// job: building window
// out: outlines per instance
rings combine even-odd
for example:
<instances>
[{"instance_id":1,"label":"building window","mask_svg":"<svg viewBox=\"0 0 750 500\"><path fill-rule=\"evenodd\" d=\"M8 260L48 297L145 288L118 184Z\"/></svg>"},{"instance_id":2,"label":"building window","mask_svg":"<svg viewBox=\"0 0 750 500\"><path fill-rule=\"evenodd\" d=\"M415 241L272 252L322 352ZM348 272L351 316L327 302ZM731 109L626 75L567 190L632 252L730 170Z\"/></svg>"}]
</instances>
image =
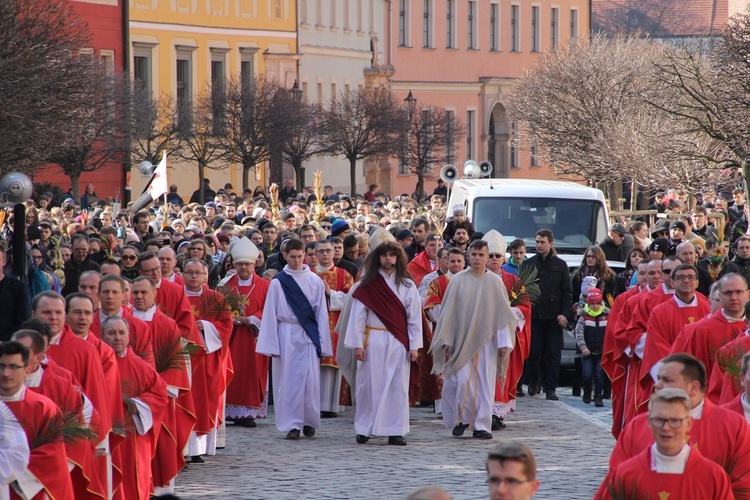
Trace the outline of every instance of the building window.
<instances>
[{"instance_id":1,"label":"building window","mask_svg":"<svg viewBox=\"0 0 750 500\"><path fill-rule=\"evenodd\" d=\"M240 64L240 74L241 84L244 89L252 85L254 77L253 64L252 60L243 60Z\"/></svg>"},{"instance_id":2,"label":"building window","mask_svg":"<svg viewBox=\"0 0 750 500\"><path fill-rule=\"evenodd\" d=\"M499 36L499 4L493 2L490 6L490 51L500 51Z\"/></svg>"},{"instance_id":3,"label":"building window","mask_svg":"<svg viewBox=\"0 0 750 500\"><path fill-rule=\"evenodd\" d=\"M322 82L318 82L316 91L317 97L317 103L321 105L324 101L323 100L323 84Z\"/></svg>"},{"instance_id":4,"label":"building window","mask_svg":"<svg viewBox=\"0 0 750 500\"><path fill-rule=\"evenodd\" d=\"M276 19L281 19L282 15L281 0L274 0L274 15Z\"/></svg>"},{"instance_id":5,"label":"building window","mask_svg":"<svg viewBox=\"0 0 750 500\"><path fill-rule=\"evenodd\" d=\"M346 31L351 29L350 24L350 2L348 1L344 1L343 8L343 27Z\"/></svg>"},{"instance_id":6,"label":"building window","mask_svg":"<svg viewBox=\"0 0 750 500\"><path fill-rule=\"evenodd\" d=\"M469 0L468 5L468 31L467 35L468 41L468 50L477 50L477 32L476 28L477 16L477 2Z\"/></svg>"},{"instance_id":7,"label":"building window","mask_svg":"<svg viewBox=\"0 0 750 500\"><path fill-rule=\"evenodd\" d=\"M211 94L213 131L215 135L219 135L223 133L225 128L224 109L225 111L225 79L226 79L224 54L214 54L211 63Z\"/></svg>"},{"instance_id":8,"label":"building window","mask_svg":"<svg viewBox=\"0 0 750 500\"><path fill-rule=\"evenodd\" d=\"M316 6L316 13L315 17L316 21L316 26L323 26L323 0L316 0L315 4Z\"/></svg>"},{"instance_id":9,"label":"building window","mask_svg":"<svg viewBox=\"0 0 750 500\"><path fill-rule=\"evenodd\" d=\"M535 167L539 166L538 149L536 145L532 145L530 149L530 166Z\"/></svg>"},{"instance_id":10,"label":"building window","mask_svg":"<svg viewBox=\"0 0 750 500\"><path fill-rule=\"evenodd\" d=\"M178 111L178 121L181 126L189 126L190 122L190 117L192 109L192 75L190 54L178 54L178 58L176 62L176 103Z\"/></svg>"},{"instance_id":11,"label":"building window","mask_svg":"<svg viewBox=\"0 0 750 500\"><path fill-rule=\"evenodd\" d=\"M556 49L559 43L559 8L551 8L551 48Z\"/></svg>"},{"instance_id":12,"label":"building window","mask_svg":"<svg viewBox=\"0 0 750 500\"><path fill-rule=\"evenodd\" d=\"M511 130L510 153L510 167L515 169L519 168L519 159L518 148L514 139L516 134L516 125L514 121L511 125Z\"/></svg>"},{"instance_id":13,"label":"building window","mask_svg":"<svg viewBox=\"0 0 750 500\"><path fill-rule=\"evenodd\" d=\"M150 93L152 90L151 63L149 56L141 55L134 55L133 70L135 88L136 90Z\"/></svg>"},{"instance_id":14,"label":"building window","mask_svg":"<svg viewBox=\"0 0 750 500\"><path fill-rule=\"evenodd\" d=\"M472 110L467 111L466 124L466 159L468 160L474 158L474 151L475 131L474 124L475 112L476 111Z\"/></svg>"},{"instance_id":15,"label":"building window","mask_svg":"<svg viewBox=\"0 0 750 500\"><path fill-rule=\"evenodd\" d=\"M337 22L336 4L337 0L331 0L330 3L330 26L331 28L335 28L337 27L336 20Z\"/></svg>"},{"instance_id":16,"label":"building window","mask_svg":"<svg viewBox=\"0 0 750 500\"><path fill-rule=\"evenodd\" d=\"M302 25L306 25L308 21L307 6L307 1L309 0L300 0L300 22Z\"/></svg>"},{"instance_id":17,"label":"building window","mask_svg":"<svg viewBox=\"0 0 750 500\"><path fill-rule=\"evenodd\" d=\"M330 87L330 98L331 102L335 101L337 97L337 86L336 82L331 82Z\"/></svg>"},{"instance_id":18,"label":"building window","mask_svg":"<svg viewBox=\"0 0 750 500\"><path fill-rule=\"evenodd\" d=\"M374 34L375 32L375 0L369 0L369 32Z\"/></svg>"},{"instance_id":19,"label":"building window","mask_svg":"<svg viewBox=\"0 0 750 500\"><path fill-rule=\"evenodd\" d=\"M303 98L305 102L309 102L309 88L308 83L307 81L303 81L302 86Z\"/></svg>"},{"instance_id":20,"label":"building window","mask_svg":"<svg viewBox=\"0 0 750 500\"><path fill-rule=\"evenodd\" d=\"M404 47L409 46L409 0L399 0L399 46Z\"/></svg>"},{"instance_id":21,"label":"building window","mask_svg":"<svg viewBox=\"0 0 750 500\"><path fill-rule=\"evenodd\" d=\"M447 0L446 5L446 48L456 48L455 25L456 9L456 5L455 0Z\"/></svg>"},{"instance_id":22,"label":"building window","mask_svg":"<svg viewBox=\"0 0 750 500\"><path fill-rule=\"evenodd\" d=\"M571 9L570 14L570 40L578 38L578 9Z\"/></svg>"},{"instance_id":23,"label":"building window","mask_svg":"<svg viewBox=\"0 0 750 500\"><path fill-rule=\"evenodd\" d=\"M447 164L453 164L455 160L455 112L452 110L446 110L446 134L445 155Z\"/></svg>"},{"instance_id":24,"label":"building window","mask_svg":"<svg viewBox=\"0 0 750 500\"><path fill-rule=\"evenodd\" d=\"M362 32L363 30L363 1L365 0L357 0L356 10L357 22L357 31Z\"/></svg>"},{"instance_id":25,"label":"building window","mask_svg":"<svg viewBox=\"0 0 750 500\"><path fill-rule=\"evenodd\" d=\"M510 48L511 52L520 52L520 5L511 5L511 17L510 21L511 27L511 46Z\"/></svg>"},{"instance_id":26,"label":"building window","mask_svg":"<svg viewBox=\"0 0 750 500\"><path fill-rule=\"evenodd\" d=\"M347 98L348 99L350 95L351 87L349 83L345 83L344 86L344 94Z\"/></svg>"},{"instance_id":27,"label":"building window","mask_svg":"<svg viewBox=\"0 0 750 500\"><path fill-rule=\"evenodd\" d=\"M540 50L539 21L540 7L536 6L532 6L531 13L531 52L539 52Z\"/></svg>"},{"instance_id":28,"label":"building window","mask_svg":"<svg viewBox=\"0 0 750 500\"><path fill-rule=\"evenodd\" d=\"M423 0L423 47L428 48L433 48L432 37L432 17L433 13L432 8L432 0Z\"/></svg>"}]
</instances>

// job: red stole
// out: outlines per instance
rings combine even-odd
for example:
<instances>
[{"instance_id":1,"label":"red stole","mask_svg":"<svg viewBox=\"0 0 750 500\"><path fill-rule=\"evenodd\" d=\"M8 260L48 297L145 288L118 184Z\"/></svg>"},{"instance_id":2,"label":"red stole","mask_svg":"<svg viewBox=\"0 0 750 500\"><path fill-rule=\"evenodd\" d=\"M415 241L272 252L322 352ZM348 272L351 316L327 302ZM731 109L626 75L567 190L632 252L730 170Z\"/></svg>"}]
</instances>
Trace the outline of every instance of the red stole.
<instances>
[{"instance_id":1,"label":"red stole","mask_svg":"<svg viewBox=\"0 0 750 500\"><path fill-rule=\"evenodd\" d=\"M438 268L433 268L430 260L427 256L426 251L421 251L408 265L408 270L418 287L426 275Z\"/></svg>"},{"instance_id":2,"label":"red stole","mask_svg":"<svg viewBox=\"0 0 750 500\"><path fill-rule=\"evenodd\" d=\"M392 335L409 351L409 344L408 325L405 307L400 299L388 285L383 277L378 273L373 281L367 284L361 283L354 292L353 296L374 313Z\"/></svg>"},{"instance_id":3,"label":"red stole","mask_svg":"<svg viewBox=\"0 0 750 500\"><path fill-rule=\"evenodd\" d=\"M745 327L744 321L729 322L724 316L721 309L709 317L697 323L691 336L686 338L683 351L694 356L702 362L706 369L706 377L709 382L711 379L717 352L736 338L744 331ZM672 348L672 353L679 352Z\"/></svg>"},{"instance_id":4,"label":"red stole","mask_svg":"<svg viewBox=\"0 0 750 500\"><path fill-rule=\"evenodd\" d=\"M140 356L154 366L154 348L151 336L151 332L145 322L133 316L131 311L127 308L123 306L121 316L128 322L129 328L129 347L131 347L136 355ZM101 325L100 310L94 311L94 318L90 330L97 338L101 339Z\"/></svg>"},{"instance_id":5,"label":"red stole","mask_svg":"<svg viewBox=\"0 0 750 500\"><path fill-rule=\"evenodd\" d=\"M501 380L496 380L495 385L495 393L494 402L508 403L512 400L516 399L517 385L522 375L524 362L529 355L531 334L531 305L527 295L521 302L515 306L520 310L525 320L524 329L516 329L516 343L509 355L507 374L505 378L505 383L501 385ZM512 290L519 278L509 272L501 271L500 275L507 290L509 297Z\"/></svg>"},{"instance_id":6,"label":"red stole","mask_svg":"<svg viewBox=\"0 0 750 500\"><path fill-rule=\"evenodd\" d=\"M349 273L343 269L334 266L331 270L322 272L314 271L322 280L328 284L331 290L347 293L354 283L353 279ZM321 357L320 362L321 366L329 366L338 368L336 357L339 334L335 332L335 328L341 313L340 311L330 311L330 299L327 299L329 323L329 327L332 340L333 355L328 357Z\"/></svg>"}]
</instances>

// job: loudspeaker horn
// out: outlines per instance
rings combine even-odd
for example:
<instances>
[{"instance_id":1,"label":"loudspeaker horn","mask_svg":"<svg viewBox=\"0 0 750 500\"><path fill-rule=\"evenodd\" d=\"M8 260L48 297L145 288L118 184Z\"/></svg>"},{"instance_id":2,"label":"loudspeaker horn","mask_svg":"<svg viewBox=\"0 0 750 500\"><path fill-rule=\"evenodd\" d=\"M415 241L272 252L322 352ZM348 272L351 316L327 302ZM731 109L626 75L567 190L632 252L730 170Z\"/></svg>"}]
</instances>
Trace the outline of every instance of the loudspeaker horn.
<instances>
[{"instance_id":1,"label":"loudspeaker horn","mask_svg":"<svg viewBox=\"0 0 750 500\"><path fill-rule=\"evenodd\" d=\"M468 179L473 179L480 178L481 176L478 163L473 160L467 160L464 165L464 177Z\"/></svg>"},{"instance_id":2,"label":"loudspeaker horn","mask_svg":"<svg viewBox=\"0 0 750 500\"><path fill-rule=\"evenodd\" d=\"M456 167L452 165L448 164L443 167L440 172L440 177L444 182L448 184L452 184L458 177L458 171Z\"/></svg>"},{"instance_id":3,"label":"loudspeaker horn","mask_svg":"<svg viewBox=\"0 0 750 500\"><path fill-rule=\"evenodd\" d=\"M479 163L479 169L483 177L487 177L490 176L493 170L493 165L488 161L483 161Z\"/></svg>"}]
</instances>

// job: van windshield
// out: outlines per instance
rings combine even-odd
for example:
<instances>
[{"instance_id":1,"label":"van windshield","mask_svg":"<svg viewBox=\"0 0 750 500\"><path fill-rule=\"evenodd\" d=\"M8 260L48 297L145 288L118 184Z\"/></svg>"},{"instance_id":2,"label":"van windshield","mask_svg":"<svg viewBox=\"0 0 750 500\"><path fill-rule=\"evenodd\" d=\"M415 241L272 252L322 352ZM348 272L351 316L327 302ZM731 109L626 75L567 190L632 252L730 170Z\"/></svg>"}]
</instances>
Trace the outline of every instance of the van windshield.
<instances>
[{"instance_id":1,"label":"van windshield","mask_svg":"<svg viewBox=\"0 0 750 500\"><path fill-rule=\"evenodd\" d=\"M554 246L558 253L583 253L588 247L600 243L606 237L607 225L603 204L595 200L580 200L545 198L529 198L484 197L476 199L473 210L472 223L477 231L484 232L494 229L502 233L508 243L517 238L523 239L531 253L534 249L536 232L540 229L551 229L554 234Z\"/></svg>"}]
</instances>

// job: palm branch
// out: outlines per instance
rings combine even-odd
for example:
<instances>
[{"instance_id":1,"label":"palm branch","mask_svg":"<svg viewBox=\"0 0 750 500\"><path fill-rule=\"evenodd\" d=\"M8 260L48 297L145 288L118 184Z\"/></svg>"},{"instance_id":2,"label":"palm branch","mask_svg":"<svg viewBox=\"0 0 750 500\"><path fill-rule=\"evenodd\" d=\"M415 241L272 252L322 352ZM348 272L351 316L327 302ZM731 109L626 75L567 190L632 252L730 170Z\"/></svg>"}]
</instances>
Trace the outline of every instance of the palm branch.
<instances>
[{"instance_id":1,"label":"palm branch","mask_svg":"<svg viewBox=\"0 0 750 500\"><path fill-rule=\"evenodd\" d=\"M244 312L246 305L246 298L242 295L234 288L225 285L216 288L217 294L202 294L200 307L204 314L204 317L210 320L218 320L221 314L229 311L234 316L244 316Z\"/></svg>"},{"instance_id":2,"label":"palm branch","mask_svg":"<svg viewBox=\"0 0 750 500\"><path fill-rule=\"evenodd\" d=\"M181 337L172 338L156 346L154 352L154 362L157 373L164 373L171 370L180 370L186 367L188 357L203 350L200 346L188 342Z\"/></svg>"},{"instance_id":3,"label":"palm branch","mask_svg":"<svg viewBox=\"0 0 750 500\"><path fill-rule=\"evenodd\" d=\"M97 436L93 429L86 425L82 417L78 414L74 412L62 412L45 422L36 432L30 445L32 450L51 443L62 442L67 445L73 445L86 442L94 444L98 441Z\"/></svg>"},{"instance_id":4,"label":"palm branch","mask_svg":"<svg viewBox=\"0 0 750 500\"><path fill-rule=\"evenodd\" d=\"M522 265L519 270L518 279L515 283L509 294L510 305L515 306L521 304L528 296L528 301L533 305L537 304L541 297L541 291L538 282L538 273L536 268L532 265Z\"/></svg>"},{"instance_id":5,"label":"palm branch","mask_svg":"<svg viewBox=\"0 0 750 500\"><path fill-rule=\"evenodd\" d=\"M615 483L611 481L607 486L607 490L609 495L612 500L638 500L641 498L637 490L637 481L632 484L630 488L622 482Z\"/></svg>"},{"instance_id":6,"label":"palm branch","mask_svg":"<svg viewBox=\"0 0 750 500\"><path fill-rule=\"evenodd\" d=\"M739 343L729 348L727 343L716 352L716 360L721 370L725 373L732 377L734 383L738 388L739 386L742 374L741 373L741 362L745 352Z\"/></svg>"}]
</instances>

